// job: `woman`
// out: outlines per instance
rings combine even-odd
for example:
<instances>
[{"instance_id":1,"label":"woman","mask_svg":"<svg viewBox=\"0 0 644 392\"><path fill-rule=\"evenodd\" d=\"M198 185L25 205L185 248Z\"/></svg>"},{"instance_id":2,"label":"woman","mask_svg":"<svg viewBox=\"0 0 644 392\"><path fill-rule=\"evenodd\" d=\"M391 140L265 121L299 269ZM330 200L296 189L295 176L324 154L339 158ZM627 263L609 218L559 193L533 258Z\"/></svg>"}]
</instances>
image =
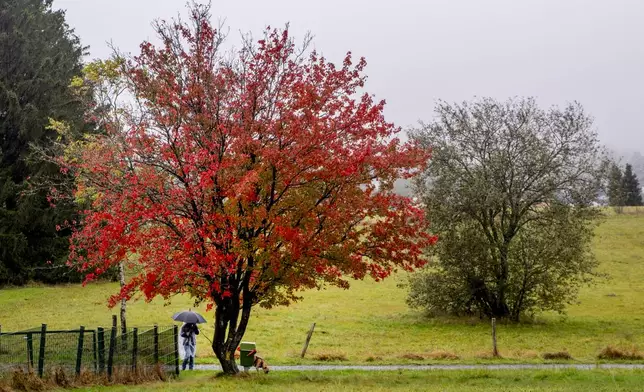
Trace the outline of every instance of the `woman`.
<instances>
[{"instance_id":1,"label":"woman","mask_svg":"<svg viewBox=\"0 0 644 392\"><path fill-rule=\"evenodd\" d=\"M189 363L189 370L193 370L194 366L194 358L196 354L196 337L199 333L199 330L196 324L192 323L187 323L182 326L180 334L183 339L183 347L185 354L182 367L182 370L186 370L186 367Z\"/></svg>"}]
</instances>

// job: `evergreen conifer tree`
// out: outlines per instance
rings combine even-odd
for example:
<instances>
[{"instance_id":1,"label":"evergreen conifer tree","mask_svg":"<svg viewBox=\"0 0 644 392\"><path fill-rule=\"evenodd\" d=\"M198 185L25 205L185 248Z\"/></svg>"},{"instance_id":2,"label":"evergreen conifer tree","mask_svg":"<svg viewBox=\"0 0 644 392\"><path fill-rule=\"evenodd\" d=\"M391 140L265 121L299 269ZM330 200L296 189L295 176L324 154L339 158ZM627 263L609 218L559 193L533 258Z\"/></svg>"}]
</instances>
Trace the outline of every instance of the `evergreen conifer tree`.
<instances>
[{"instance_id":1,"label":"evergreen conifer tree","mask_svg":"<svg viewBox=\"0 0 644 392\"><path fill-rule=\"evenodd\" d=\"M640 206L643 204L642 199L642 195L639 183L637 177L633 172L631 164L626 164L624 172L622 179L622 189L624 196L624 205L629 206Z\"/></svg>"},{"instance_id":2,"label":"evergreen conifer tree","mask_svg":"<svg viewBox=\"0 0 644 392\"><path fill-rule=\"evenodd\" d=\"M29 187L40 178L59 175L59 168L50 163L33 159L31 152L34 145L46 148L56 137L56 132L48 128L50 118L62 121L77 129L83 125L84 100L70 88L71 79L81 73L84 50L78 38L66 23L64 11L52 9L52 0L3 0L0 9L0 284L21 284L31 279L47 282L75 279L65 264L68 248L68 231L57 229L57 225L74 218L75 212L72 206L52 208L47 198L48 190Z\"/></svg>"},{"instance_id":3,"label":"evergreen conifer tree","mask_svg":"<svg viewBox=\"0 0 644 392\"><path fill-rule=\"evenodd\" d=\"M609 205L617 207L623 206L625 202L625 197L623 187L623 174L621 169L616 163L612 163L609 174L608 193Z\"/></svg>"}]
</instances>

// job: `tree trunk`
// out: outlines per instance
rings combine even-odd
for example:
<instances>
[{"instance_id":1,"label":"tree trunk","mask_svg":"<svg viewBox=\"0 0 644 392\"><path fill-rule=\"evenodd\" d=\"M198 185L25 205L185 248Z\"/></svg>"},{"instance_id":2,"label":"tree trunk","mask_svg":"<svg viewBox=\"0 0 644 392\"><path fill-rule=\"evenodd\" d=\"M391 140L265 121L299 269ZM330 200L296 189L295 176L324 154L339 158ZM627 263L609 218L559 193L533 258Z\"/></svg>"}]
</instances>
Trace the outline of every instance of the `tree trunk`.
<instances>
[{"instance_id":1,"label":"tree trunk","mask_svg":"<svg viewBox=\"0 0 644 392\"><path fill-rule=\"evenodd\" d=\"M234 357L235 352L242 339L248 324L252 304L249 295L245 296L241 308L241 318L239 318L240 314L240 296L233 294L231 297L218 301L215 312L215 324L212 348L225 374L233 375L240 372Z\"/></svg>"},{"instance_id":2,"label":"tree trunk","mask_svg":"<svg viewBox=\"0 0 644 392\"><path fill-rule=\"evenodd\" d=\"M127 302L126 304L126 299L122 298L120 306L120 322L121 326L122 338L125 341L127 338L127 325L126 308ZM119 266L119 281L121 289L125 286L126 282L125 277L125 270L124 263L120 261Z\"/></svg>"},{"instance_id":3,"label":"tree trunk","mask_svg":"<svg viewBox=\"0 0 644 392\"><path fill-rule=\"evenodd\" d=\"M499 268L496 285L496 300L493 309L493 316L499 318L507 318L510 314L509 308L506 302L506 297L505 295L507 286L509 269L508 264L508 244L504 243L499 250Z\"/></svg>"},{"instance_id":4,"label":"tree trunk","mask_svg":"<svg viewBox=\"0 0 644 392\"><path fill-rule=\"evenodd\" d=\"M240 373L234 358L235 347L231 350L226 343L226 332L231 333L229 327L233 319L236 319L238 315L233 306L232 301L228 300L222 300L221 303L216 305L215 318L215 326L212 347L215 354L220 363L222 369L225 374L235 374Z\"/></svg>"}]
</instances>

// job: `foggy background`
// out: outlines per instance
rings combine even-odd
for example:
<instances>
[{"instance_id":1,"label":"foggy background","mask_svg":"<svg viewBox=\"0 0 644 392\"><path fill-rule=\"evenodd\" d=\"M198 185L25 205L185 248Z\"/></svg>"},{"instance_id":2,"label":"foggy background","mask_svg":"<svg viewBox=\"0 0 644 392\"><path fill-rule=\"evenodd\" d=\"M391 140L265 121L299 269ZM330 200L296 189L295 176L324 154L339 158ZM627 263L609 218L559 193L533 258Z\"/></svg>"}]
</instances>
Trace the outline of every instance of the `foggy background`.
<instances>
[{"instance_id":1,"label":"foggy background","mask_svg":"<svg viewBox=\"0 0 644 392\"><path fill-rule=\"evenodd\" d=\"M229 42L238 45L241 32L253 32L257 38L265 26L281 27L290 21L292 35L300 41L308 30L314 35L314 47L332 61L340 62L347 51L367 58L367 91L387 100L386 118L404 128L417 125L418 120L430 121L436 100L459 101L469 100L476 96L489 96L500 99L515 96L535 96L543 107L578 100L595 119L595 125L602 141L628 159L636 151L644 151L644 139L640 114L644 105L644 22L644 0L457 0L397 1L337 0L315 1L278 0L228 1L212 0L214 18L225 19L230 31ZM106 42L111 41L123 51L136 54L140 43L145 39L156 40L150 22L157 18L171 19L179 13L186 14L186 2L178 0L56 0L53 6L67 10L67 21L91 52L89 59L107 57L112 53Z\"/></svg>"}]
</instances>

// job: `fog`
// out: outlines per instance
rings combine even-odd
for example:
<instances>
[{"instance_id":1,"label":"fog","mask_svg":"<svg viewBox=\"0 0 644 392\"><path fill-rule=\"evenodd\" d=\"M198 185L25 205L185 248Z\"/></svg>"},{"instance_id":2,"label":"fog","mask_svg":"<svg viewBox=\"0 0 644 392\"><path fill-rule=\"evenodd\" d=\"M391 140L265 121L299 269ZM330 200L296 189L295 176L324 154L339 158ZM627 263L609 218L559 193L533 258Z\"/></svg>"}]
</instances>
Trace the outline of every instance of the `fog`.
<instances>
[{"instance_id":1,"label":"fog","mask_svg":"<svg viewBox=\"0 0 644 392\"><path fill-rule=\"evenodd\" d=\"M514 96L535 96L543 106L558 105L577 99L593 117L602 142L621 150L644 150L644 137L640 117L644 102L644 46L641 42L644 32L644 2L636 0L587 1L577 0L471 0L386 1L346 0L307 1L283 0L254 1L212 1L215 19L225 19L230 31L229 42L239 43L240 32L252 32L259 36L266 25L280 27L289 21L293 36L302 38L308 30L314 35L314 46L331 60L340 62L346 50L367 58L368 91L387 101L386 116L401 127L415 126L418 120L430 121L436 100L463 101L478 96L490 96L501 99ZM67 20L90 50L90 58L105 58L110 54L109 41L124 51L136 53L142 40L155 38L150 22L157 18L171 18L186 11L185 2L176 0L54 0L54 6L67 10Z\"/></svg>"}]
</instances>

